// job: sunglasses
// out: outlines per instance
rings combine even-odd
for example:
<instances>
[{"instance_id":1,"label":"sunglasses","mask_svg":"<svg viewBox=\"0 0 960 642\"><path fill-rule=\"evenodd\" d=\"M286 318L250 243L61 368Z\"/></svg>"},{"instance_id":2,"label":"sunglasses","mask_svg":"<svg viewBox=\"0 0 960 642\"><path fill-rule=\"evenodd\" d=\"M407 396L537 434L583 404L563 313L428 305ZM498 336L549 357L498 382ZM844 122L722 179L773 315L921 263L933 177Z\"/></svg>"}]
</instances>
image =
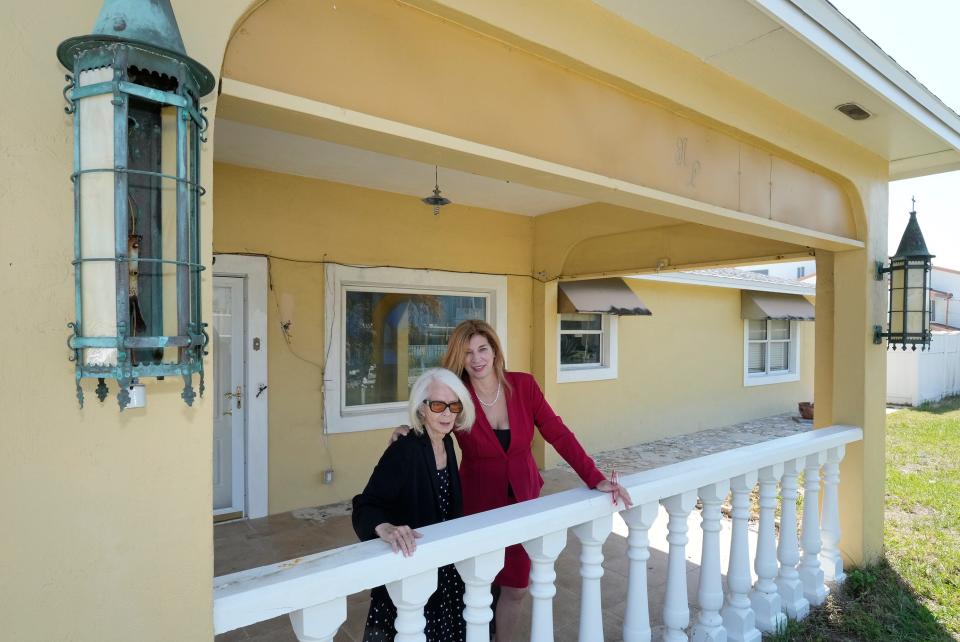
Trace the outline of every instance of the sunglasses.
<instances>
[{"instance_id":1,"label":"sunglasses","mask_svg":"<svg viewBox=\"0 0 960 642\"><path fill-rule=\"evenodd\" d=\"M448 403L436 400L424 400L424 404L434 413L439 414L448 408L454 414L460 413L463 409L463 404L460 400Z\"/></svg>"}]
</instances>

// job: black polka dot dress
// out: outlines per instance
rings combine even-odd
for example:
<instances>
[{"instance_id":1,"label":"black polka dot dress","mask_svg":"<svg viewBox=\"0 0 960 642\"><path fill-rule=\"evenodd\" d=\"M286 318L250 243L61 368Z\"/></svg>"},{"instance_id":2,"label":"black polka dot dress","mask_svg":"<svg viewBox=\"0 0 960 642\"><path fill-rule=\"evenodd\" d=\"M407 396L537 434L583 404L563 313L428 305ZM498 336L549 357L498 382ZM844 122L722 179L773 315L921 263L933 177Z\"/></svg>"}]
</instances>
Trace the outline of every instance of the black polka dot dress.
<instances>
[{"instance_id":1,"label":"black polka dot dress","mask_svg":"<svg viewBox=\"0 0 960 642\"><path fill-rule=\"evenodd\" d=\"M453 564L438 568L438 588L430 598L424 609L424 616L426 620L425 635L428 642L466 642L465 622L462 615L463 609L464 584ZM365 627L363 642L392 642L396 634L394 624L398 610L388 598L384 601L372 601ZM436 471L439 491L438 500L445 520L450 515L451 495L450 471L446 468Z\"/></svg>"}]
</instances>

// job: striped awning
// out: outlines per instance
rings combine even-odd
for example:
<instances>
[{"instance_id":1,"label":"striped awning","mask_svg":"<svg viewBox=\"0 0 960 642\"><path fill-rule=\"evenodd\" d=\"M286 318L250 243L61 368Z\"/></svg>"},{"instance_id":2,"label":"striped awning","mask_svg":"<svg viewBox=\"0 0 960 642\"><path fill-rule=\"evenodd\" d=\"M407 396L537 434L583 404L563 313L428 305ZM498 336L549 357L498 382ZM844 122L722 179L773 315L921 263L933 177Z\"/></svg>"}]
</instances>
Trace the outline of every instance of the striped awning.
<instances>
[{"instance_id":1,"label":"striped awning","mask_svg":"<svg viewBox=\"0 0 960 642\"><path fill-rule=\"evenodd\" d=\"M652 315L651 311L642 302L622 278L602 278L577 281L560 282L558 288L558 311L562 313L601 313L617 315Z\"/></svg>"},{"instance_id":2,"label":"striped awning","mask_svg":"<svg viewBox=\"0 0 960 642\"><path fill-rule=\"evenodd\" d=\"M815 317L815 307L802 295L743 290L741 294L741 314L743 319L759 320L764 319L813 321Z\"/></svg>"}]
</instances>

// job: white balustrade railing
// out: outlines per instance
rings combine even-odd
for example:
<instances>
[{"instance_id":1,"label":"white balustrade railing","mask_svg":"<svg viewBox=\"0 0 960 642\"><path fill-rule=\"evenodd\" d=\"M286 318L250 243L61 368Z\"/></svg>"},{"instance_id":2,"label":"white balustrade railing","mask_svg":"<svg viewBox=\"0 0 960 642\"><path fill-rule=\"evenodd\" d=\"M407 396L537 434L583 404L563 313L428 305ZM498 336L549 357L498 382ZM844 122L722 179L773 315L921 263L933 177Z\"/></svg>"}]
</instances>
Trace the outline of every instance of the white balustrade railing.
<instances>
[{"instance_id":1,"label":"white balustrade railing","mask_svg":"<svg viewBox=\"0 0 960 642\"><path fill-rule=\"evenodd\" d=\"M453 563L465 581L464 612L469 642L487 640L490 617L490 584L502 566L505 547L522 543L532 560L530 592L532 597L531 641L553 641L553 600L556 593L554 564L567 542L569 528L581 543L580 640L598 642L603 640L601 580L604 542L611 531L613 513L620 511L627 528L628 585L623 617L623 639L632 642L651 640L647 567L650 530L661 504L668 513L668 555L662 610L664 640L688 640L688 629L694 640L756 642L762 631L773 631L785 625L786 618L803 618L811 607L822 603L828 591L825 580L844 580L839 544L839 466L846 444L863 439L860 428L835 426L710 455L622 477L636 505L628 510L611 505L609 495L580 488L420 529L423 534L415 554L408 558L393 553L384 542L370 541L214 579L214 630L221 633L287 614L299 641L331 641L346 618L346 597L384 584L398 609L396 641L425 641L423 607L437 585L437 568ZM702 556L695 604L688 601L686 557L688 518L699 496L701 503ZM726 587L721 579L720 508L729 488L732 493L732 529ZM758 580L751 586L748 533L749 493L759 483L760 518L754 566ZM799 472L804 474L804 504L799 542L795 507ZM778 483L781 487L782 511L779 544L774 523ZM824 485L822 515L819 503L821 479Z\"/></svg>"}]
</instances>

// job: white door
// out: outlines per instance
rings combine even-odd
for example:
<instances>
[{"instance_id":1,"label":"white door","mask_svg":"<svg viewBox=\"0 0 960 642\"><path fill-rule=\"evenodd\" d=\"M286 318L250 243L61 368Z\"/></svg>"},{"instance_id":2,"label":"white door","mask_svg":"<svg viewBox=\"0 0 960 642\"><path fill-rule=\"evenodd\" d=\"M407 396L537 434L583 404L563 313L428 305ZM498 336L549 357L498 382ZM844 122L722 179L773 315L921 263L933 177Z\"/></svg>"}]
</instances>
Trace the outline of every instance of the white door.
<instances>
[{"instance_id":1,"label":"white door","mask_svg":"<svg viewBox=\"0 0 960 642\"><path fill-rule=\"evenodd\" d=\"M215 276L213 298L213 351L215 402L213 440L213 514L216 521L243 517L245 501L245 412L246 392L243 388L245 374L244 351L244 281L243 277Z\"/></svg>"}]
</instances>

